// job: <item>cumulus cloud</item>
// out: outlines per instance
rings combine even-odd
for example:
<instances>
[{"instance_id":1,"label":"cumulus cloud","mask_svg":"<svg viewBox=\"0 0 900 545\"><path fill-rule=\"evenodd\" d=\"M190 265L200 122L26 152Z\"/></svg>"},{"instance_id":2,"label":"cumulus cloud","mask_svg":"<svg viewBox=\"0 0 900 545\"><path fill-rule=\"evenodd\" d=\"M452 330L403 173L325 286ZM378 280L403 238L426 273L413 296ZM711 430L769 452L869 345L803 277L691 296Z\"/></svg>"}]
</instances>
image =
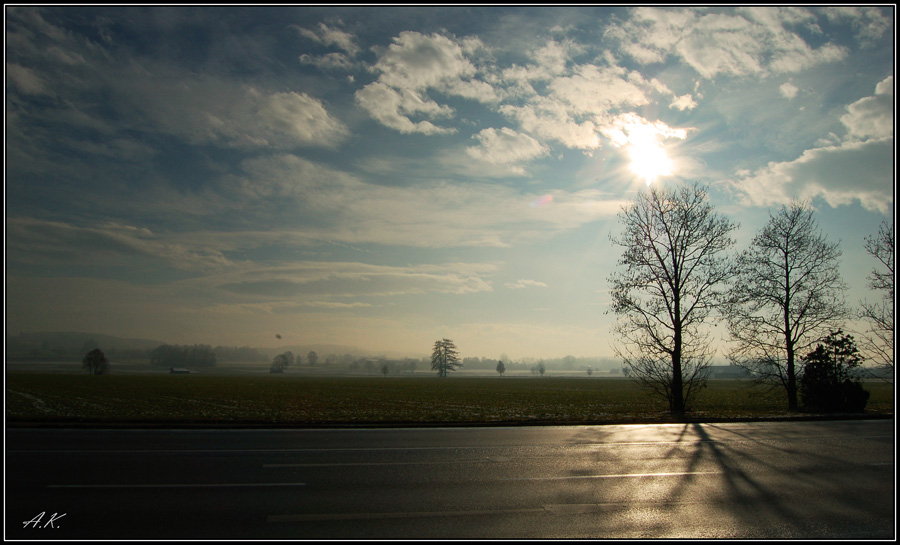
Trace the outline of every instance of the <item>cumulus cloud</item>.
<instances>
[{"instance_id":1,"label":"cumulus cloud","mask_svg":"<svg viewBox=\"0 0 900 545\"><path fill-rule=\"evenodd\" d=\"M475 78L478 70L465 55L465 51L475 48L471 39L462 43L441 34L426 35L416 32L406 31L394 38L393 43L381 52L372 70L379 74L377 80L355 93L357 103L378 121L401 132L433 134L453 132L451 128L437 126L431 121L452 115L455 111L447 105L440 105L428 95L429 90L480 101L491 101L496 99L492 86ZM418 121L411 119L418 114L426 119Z\"/></svg>"},{"instance_id":2,"label":"cumulus cloud","mask_svg":"<svg viewBox=\"0 0 900 545\"><path fill-rule=\"evenodd\" d=\"M863 139L870 138L888 138L893 136L893 105L894 101L893 76L890 76L876 86L875 95L861 99L847 107L848 113L841 117L841 121L847 128L850 137Z\"/></svg>"},{"instance_id":3,"label":"cumulus cloud","mask_svg":"<svg viewBox=\"0 0 900 545\"><path fill-rule=\"evenodd\" d=\"M772 74L796 72L819 64L838 61L846 57L847 51L843 48L827 42L816 48L810 46L791 28L799 24L811 25L815 17L808 11L797 9L750 8L740 10L717 11L643 7L632 10L632 17L627 21L610 29L607 35L619 41L622 52L643 64L659 63L671 56L678 57L705 78L711 79L720 74L738 76L755 75L764 77Z\"/></svg>"},{"instance_id":4,"label":"cumulus cloud","mask_svg":"<svg viewBox=\"0 0 900 545\"><path fill-rule=\"evenodd\" d=\"M533 99L527 104L520 106L509 104L504 105L499 108L500 112L518 123L524 131L542 140L556 141L567 147L575 149L591 150L599 146L599 141L596 124L590 120L578 121L561 102L539 97Z\"/></svg>"},{"instance_id":5,"label":"cumulus cloud","mask_svg":"<svg viewBox=\"0 0 900 545\"><path fill-rule=\"evenodd\" d=\"M785 203L795 198L806 199L821 198L833 207L859 202L865 208L886 214L893 201L893 76L877 84L875 95L861 99L848 106L840 121L847 127L847 138L804 151L796 160L784 162L771 162L766 166L753 172L742 172L731 184L747 204L762 206Z\"/></svg>"},{"instance_id":6,"label":"cumulus cloud","mask_svg":"<svg viewBox=\"0 0 900 545\"><path fill-rule=\"evenodd\" d=\"M676 97L669 105L670 108L676 109L682 111L687 110L691 110L697 106L697 102L693 98L691 94L688 94Z\"/></svg>"},{"instance_id":7,"label":"cumulus cloud","mask_svg":"<svg viewBox=\"0 0 900 545\"><path fill-rule=\"evenodd\" d=\"M453 109L441 105L417 92L410 90L398 90L380 82L376 82L368 85L356 93L356 101L376 120L388 127L406 134L412 133L433 134L448 134L456 132L455 128L438 126L428 120L414 121L410 117L419 114L432 119L451 117Z\"/></svg>"},{"instance_id":8,"label":"cumulus cloud","mask_svg":"<svg viewBox=\"0 0 900 545\"><path fill-rule=\"evenodd\" d=\"M780 94L788 99L793 99L797 94L800 89L788 81L779 87Z\"/></svg>"},{"instance_id":9,"label":"cumulus cloud","mask_svg":"<svg viewBox=\"0 0 900 545\"><path fill-rule=\"evenodd\" d=\"M544 155L548 152L548 148L535 139L525 134L520 133L508 128L497 129L489 128L481 131L472 138L479 141L480 145L476 147L470 147L466 149L467 155L472 158L489 163L510 165L514 173L523 175L524 169L515 165L522 162L526 162Z\"/></svg>"}]
</instances>

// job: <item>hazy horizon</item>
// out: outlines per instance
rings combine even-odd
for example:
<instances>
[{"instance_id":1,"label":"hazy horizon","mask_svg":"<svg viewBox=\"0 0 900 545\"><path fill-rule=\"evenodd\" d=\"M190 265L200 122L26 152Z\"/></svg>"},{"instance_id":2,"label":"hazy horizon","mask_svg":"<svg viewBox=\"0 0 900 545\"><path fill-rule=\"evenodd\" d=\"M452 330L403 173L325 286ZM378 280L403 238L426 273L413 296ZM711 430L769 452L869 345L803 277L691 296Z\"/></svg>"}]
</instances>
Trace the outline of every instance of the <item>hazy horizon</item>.
<instances>
[{"instance_id":1,"label":"hazy horizon","mask_svg":"<svg viewBox=\"0 0 900 545\"><path fill-rule=\"evenodd\" d=\"M451 338L464 357L612 357L607 279L621 253L610 241L621 206L650 184L673 185L695 180L708 185L715 209L739 224L736 250L742 250L775 209L795 198L811 200L824 234L841 245L848 304L881 298L867 289L866 277L877 264L862 248L884 220L894 222L894 8L666 7L164 7L6 7L6 332L82 331L184 344L265 347L343 344L385 353L428 354L436 339Z\"/></svg>"}]
</instances>

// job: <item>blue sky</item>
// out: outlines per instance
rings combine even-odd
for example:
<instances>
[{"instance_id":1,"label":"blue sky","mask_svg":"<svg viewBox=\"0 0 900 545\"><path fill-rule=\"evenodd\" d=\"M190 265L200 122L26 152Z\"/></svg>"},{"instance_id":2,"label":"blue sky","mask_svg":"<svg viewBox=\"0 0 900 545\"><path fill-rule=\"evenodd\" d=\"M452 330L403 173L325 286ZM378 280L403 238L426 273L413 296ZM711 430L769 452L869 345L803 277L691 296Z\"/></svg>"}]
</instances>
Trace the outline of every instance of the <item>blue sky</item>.
<instances>
[{"instance_id":1,"label":"blue sky","mask_svg":"<svg viewBox=\"0 0 900 545\"><path fill-rule=\"evenodd\" d=\"M621 207L648 184L673 185L695 180L709 185L716 208L739 224L737 249L743 248L775 208L795 198L811 200L825 234L841 242L848 303L869 297L865 278L877 264L861 248L883 220L893 221L894 6L830 8L294 7L6 7L6 332L66 330L158 339L174 343L269 346L323 343L353 345L378 353L428 354L436 338L451 337L464 357L611 356L608 283L621 251L610 243Z\"/></svg>"}]
</instances>

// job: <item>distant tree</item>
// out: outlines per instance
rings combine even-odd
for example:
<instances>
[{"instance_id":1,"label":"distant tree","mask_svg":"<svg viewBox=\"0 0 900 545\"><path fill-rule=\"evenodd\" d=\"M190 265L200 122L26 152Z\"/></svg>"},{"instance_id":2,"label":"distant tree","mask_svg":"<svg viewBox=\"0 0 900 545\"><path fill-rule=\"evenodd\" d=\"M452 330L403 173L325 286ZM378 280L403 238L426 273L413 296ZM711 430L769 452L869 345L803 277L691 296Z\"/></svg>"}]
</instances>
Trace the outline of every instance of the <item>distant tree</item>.
<instances>
[{"instance_id":1,"label":"distant tree","mask_svg":"<svg viewBox=\"0 0 900 545\"><path fill-rule=\"evenodd\" d=\"M295 357L292 351L287 351L282 354L284 355L285 361L285 367L287 367L292 366L295 362Z\"/></svg>"},{"instance_id":2,"label":"distant tree","mask_svg":"<svg viewBox=\"0 0 900 545\"><path fill-rule=\"evenodd\" d=\"M307 355L307 357L308 365L312 366L316 365L317 361L318 361L318 357L315 351L310 351Z\"/></svg>"},{"instance_id":3,"label":"distant tree","mask_svg":"<svg viewBox=\"0 0 900 545\"><path fill-rule=\"evenodd\" d=\"M383 362L381 365L381 373L386 377L389 372L389 367L387 362Z\"/></svg>"},{"instance_id":4,"label":"distant tree","mask_svg":"<svg viewBox=\"0 0 900 545\"><path fill-rule=\"evenodd\" d=\"M870 355L871 359L889 369L893 378L894 359L894 225L885 221L880 225L879 231L875 236L865 237L865 250L880 263L879 268L874 269L868 279L870 288L881 293L881 301L877 303L861 302L860 318L868 322L870 330L861 345Z\"/></svg>"},{"instance_id":5,"label":"distant tree","mask_svg":"<svg viewBox=\"0 0 900 545\"><path fill-rule=\"evenodd\" d=\"M437 371L439 377L446 377L449 371L453 371L462 366L458 354L456 347L452 340L444 338L435 342L431 360L432 370Z\"/></svg>"},{"instance_id":6,"label":"distant tree","mask_svg":"<svg viewBox=\"0 0 900 545\"><path fill-rule=\"evenodd\" d=\"M539 362L539 363L537 367L537 371L541 377L543 377L546 371L545 365L544 365L543 361Z\"/></svg>"},{"instance_id":7,"label":"distant tree","mask_svg":"<svg viewBox=\"0 0 900 545\"><path fill-rule=\"evenodd\" d=\"M496 370L501 377L504 373L506 369L505 366L502 360L501 360L497 362Z\"/></svg>"},{"instance_id":8,"label":"distant tree","mask_svg":"<svg viewBox=\"0 0 900 545\"><path fill-rule=\"evenodd\" d=\"M82 367L87 370L88 370L89 374L99 375L106 374L109 370L109 361L104 354L99 348L96 348L87 353L82 360Z\"/></svg>"},{"instance_id":9,"label":"distant tree","mask_svg":"<svg viewBox=\"0 0 900 545\"><path fill-rule=\"evenodd\" d=\"M592 376L592 369L589 365L587 368L587 374L589 377Z\"/></svg>"},{"instance_id":10,"label":"distant tree","mask_svg":"<svg viewBox=\"0 0 900 545\"><path fill-rule=\"evenodd\" d=\"M798 356L830 330L838 329L842 320L848 315L843 299L843 292L846 288L840 277L838 264L841 252L837 243L829 242L819 229L809 203L794 202L781 208L752 240L749 248L740 255L725 314L727 324L734 345L728 356L732 363L746 369L756 381L778 383L785 389L789 410L798 410Z\"/></svg>"},{"instance_id":11,"label":"distant tree","mask_svg":"<svg viewBox=\"0 0 900 545\"><path fill-rule=\"evenodd\" d=\"M707 189L696 183L669 190L653 187L640 193L619 215L625 231L611 242L625 249L618 263L621 268L610 276L612 310L619 318L613 331L621 342L614 349L631 371L632 378L666 398L672 414L684 414L693 396L705 385L712 351L706 324L712 312L721 304L724 285L732 273L731 263L726 253L734 244L731 233L737 225L715 211L709 202Z\"/></svg>"},{"instance_id":12,"label":"distant tree","mask_svg":"<svg viewBox=\"0 0 900 545\"><path fill-rule=\"evenodd\" d=\"M271 373L282 373L289 364L287 353L283 353L275 356L271 365L270 370Z\"/></svg>"},{"instance_id":13,"label":"distant tree","mask_svg":"<svg viewBox=\"0 0 900 545\"><path fill-rule=\"evenodd\" d=\"M851 335L846 335L840 330L830 333L827 337L823 338L814 351L801 358L803 365L803 371L800 380L800 394L803 406L807 410L819 412L862 412L871 394L862 387L858 371L863 361Z\"/></svg>"}]
</instances>

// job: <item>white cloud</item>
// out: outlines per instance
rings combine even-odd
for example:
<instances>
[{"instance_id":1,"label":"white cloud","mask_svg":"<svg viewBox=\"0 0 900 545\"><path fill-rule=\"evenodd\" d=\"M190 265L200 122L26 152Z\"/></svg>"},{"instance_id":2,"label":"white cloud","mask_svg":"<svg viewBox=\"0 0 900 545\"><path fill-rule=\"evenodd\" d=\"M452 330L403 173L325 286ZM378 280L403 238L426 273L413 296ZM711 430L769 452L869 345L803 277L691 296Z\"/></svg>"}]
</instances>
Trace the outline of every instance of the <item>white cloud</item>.
<instances>
[{"instance_id":1,"label":"white cloud","mask_svg":"<svg viewBox=\"0 0 900 545\"><path fill-rule=\"evenodd\" d=\"M360 52L360 48L356 42L356 38L351 34L336 28L328 26L324 23L320 23L316 29L308 29L296 26L293 27L303 36L319 43L330 46L336 46L344 51L351 56L355 56Z\"/></svg>"},{"instance_id":2,"label":"white cloud","mask_svg":"<svg viewBox=\"0 0 900 545\"><path fill-rule=\"evenodd\" d=\"M375 82L356 92L356 101L362 107L376 120L388 127L397 130L402 133L447 134L456 132L456 128L440 127L427 120L413 121L410 117L417 114L422 114L433 119L449 117L453 112L451 108L440 105L419 93L409 90L398 90L379 82Z\"/></svg>"},{"instance_id":3,"label":"white cloud","mask_svg":"<svg viewBox=\"0 0 900 545\"><path fill-rule=\"evenodd\" d=\"M58 262L95 265L100 263L124 265L126 259L145 258L161 261L176 269L196 271L209 271L231 266L233 262L217 249L210 249L204 242L192 243L180 237L167 237L156 234L145 228L111 223L86 227L80 227L67 223L25 218L7 218L7 227L9 260L21 263L47 263Z\"/></svg>"},{"instance_id":4,"label":"white cloud","mask_svg":"<svg viewBox=\"0 0 900 545\"><path fill-rule=\"evenodd\" d=\"M8 78L20 92L29 95L45 95L50 93L41 77L37 75L34 71L14 63L6 63L6 74Z\"/></svg>"},{"instance_id":5,"label":"white cloud","mask_svg":"<svg viewBox=\"0 0 900 545\"><path fill-rule=\"evenodd\" d=\"M496 184L470 182L463 185L431 180L405 186L386 186L366 183L355 176L290 155L282 155L244 161L245 177L232 179L236 200L252 211L259 200L276 201L285 206L295 202L298 216L315 216L317 221L297 227L294 232L310 240L332 240L348 244L371 243L417 247L454 247L467 246L502 247L523 241L545 240L555 234L618 213L620 201L598 191L554 192L552 205L534 209L529 204L541 195L523 194L516 189ZM412 169L405 166L400 170L408 177Z\"/></svg>"},{"instance_id":6,"label":"white cloud","mask_svg":"<svg viewBox=\"0 0 900 545\"><path fill-rule=\"evenodd\" d=\"M789 82L786 82L779 87L780 94L788 99L793 99L797 94L799 90L798 87Z\"/></svg>"},{"instance_id":7,"label":"white cloud","mask_svg":"<svg viewBox=\"0 0 900 545\"><path fill-rule=\"evenodd\" d=\"M534 98L527 104L522 106L504 105L499 108L500 112L518 123L523 130L543 140L555 140L570 148L588 150L593 149L599 146L599 141L596 124L589 120L577 122L562 103L544 98Z\"/></svg>"},{"instance_id":8,"label":"white cloud","mask_svg":"<svg viewBox=\"0 0 900 545\"><path fill-rule=\"evenodd\" d=\"M242 85L219 77L190 75L164 65L146 68L136 68L117 75L112 83L121 109L139 112L145 121L163 132L178 136L196 144L210 144L230 148L257 149L292 149L298 147L332 147L343 141L349 134L347 127L331 115L321 101L303 92L272 92L249 85Z\"/></svg>"},{"instance_id":9,"label":"white cloud","mask_svg":"<svg viewBox=\"0 0 900 545\"><path fill-rule=\"evenodd\" d=\"M599 131L610 140L615 146L622 146L649 139L657 141L674 138L683 140L687 137L688 129L680 128L673 128L661 121L651 122L634 113L628 113L615 116L607 120Z\"/></svg>"},{"instance_id":10,"label":"white cloud","mask_svg":"<svg viewBox=\"0 0 900 545\"><path fill-rule=\"evenodd\" d=\"M609 36L620 41L622 51L637 61L646 64L662 62L670 55L679 57L706 79L711 79L720 74L740 76L755 75L763 77L773 74L794 72L823 63L832 62L846 58L847 50L830 43L812 49L790 26L803 24L810 29L815 17L802 9L760 7L736 10L729 9L723 12L667 8L638 8L632 11L632 18L611 30Z\"/></svg>"},{"instance_id":11,"label":"white cloud","mask_svg":"<svg viewBox=\"0 0 900 545\"><path fill-rule=\"evenodd\" d=\"M471 38L461 44L448 37L437 34L426 35L416 32L406 31L395 37L392 44L382 52L372 70L379 74L377 81L368 85L356 93L356 102L382 124L405 133L437 134L454 132L454 129L435 125L430 121L451 116L455 111L448 106L439 104L427 95L430 90L474 100L488 102L496 100L492 85L476 79L477 69L465 55L465 51L478 48ZM413 116L423 116L427 119L413 121Z\"/></svg>"},{"instance_id":12,"label":"white cloud","mask_svg":"<svg viewBox=\"0 0 900 545\"><path fill-rule=\"evenodd\" d=\"M855 33L855 37L863 47L870 47L890 29L892 24L892 19L883 15L881 8L875 7L841 6L830 6L822 9L828 19L834 22L850 20Z\"/></svg>"},{"instance_id":13,"label":"white cloud","mask_svg":"<svg viewBox=\"0 0 900 545\"><path fill-rule=\"evenodd\" d=\"M497 129L489 128L483 130L473 137L481 144L476 147L470 147L466 149L467 155L477 160L495 164L513 165L514 172L518 174L525 173L522 168L514 165L522 162L526 162L544 155L548 152L548 148L530 136L516 132L508 128Z\"/></svg>"},{"instance_id":14,"label":"white cloud","mask_svg":"<svg viewBox=\"0 0 900 545\"><path fill-rule=\"evenodd\" d=\"M847 107L848 113L841 117L841 122L847 127L849 135L854 138L888 138L893 136L893 106L894 102L893 81L893 76L890 76L877 85L875 96L866 97L855 102Z\"/></svg>"},{"instance_id":15,"label":"white cloud","mask_svg":"<svg viewBox=\"0 0 900 545\"><path fill-rule=\"evenodd\" d=\"M462 295L491 291L493 287L488 277L496 271L498 265L487 263L453 263L404 266L390 266L353 262L327 261L295 262L287 265L247 268L234 272L204 279L205 285L232 293L266 299L270 298L290 303L317 304L323 307L322 298L327 296L330 306L349 306L354 303L334 300L363 297L389 297L401 295L436 293Z\"/></svg>"},{"instance_id":16,"label":"white cloud","mask_svg":"<svg viewBox=\"0 0 900 545\"><path fill-rule=\"evenodd\" d=\"M697 106L697 102L693 98L691 94L687 94L675 98L669 105L670 108L676 109L682 111L687 110L691 110Z\"/></svg>"},{"instance_id":17,"label":"white cloud","mask_svg":"<svg viewBox=\"0 0 900 545\"><path fill-rule=\"evenodd\" d=\"M349 71L360 67L360 63L352 59L343 53L334 52L319 56L315 56L307 54L300 55L299 60L302 64L310 64L326 70L342 70Z\"/></svg>"},{"instance_id":18,"label":"white cloud","mask_svg":"<svg viewBox=\"0 0 900 545\"><path fill-rule=\"evenodd\" d=\"M578 114L597 111L606 112L613 108L642 106L651 102L644 90L651 85L639 73L616 66L600 67L593 65L580 65L571 76L557 77L548 84L551 99L564 103L572 111Z\"/></svg>"},{"instance_id":19,"label":"white cloud","mask_svg":"<svg viewBox=\"0 0 900 545\"><path fill-rule=\"evenodd\" d=\"M505 284L508 289L522 289L532 287L549 287L546 283L534 280L524 279L519 279L518 281Z\"/></svg>"},{"instance_id":20,"label":"white cloud","mask_svg":"<svg viewBox=\"0 0 900 545\"><path fill-rule=\"evenodd\" d=\"M858 100L847 107L848 113L840 118L849 131L844 141L825 140L820 147L804 151L802 155L793 161L773 162L754 172L743 172L732 182L734 189L750 204L761 206L786 203L794 198L809 199L820 197L833 207L859 202L868 209L886 213L893 202L893 169L894 151L893 128L893 76L876 85L876 95Z\"/></svg>"},{"instance_id":21,"label":"white cloud","mask_svg":"<svg viewBox=\"0 0 900 545\"><path fill-rule=\"evenodd\" d=\"M771 163L767 166L732 182L747 204L762 206L786 203L793 199L811 199L820 197L833 207L859 202L865 208L883 213L888 211L893 202L893 138L861 142L849 142L841 145L807 150L795 161Z\"/></svg>"}]
</instances>

